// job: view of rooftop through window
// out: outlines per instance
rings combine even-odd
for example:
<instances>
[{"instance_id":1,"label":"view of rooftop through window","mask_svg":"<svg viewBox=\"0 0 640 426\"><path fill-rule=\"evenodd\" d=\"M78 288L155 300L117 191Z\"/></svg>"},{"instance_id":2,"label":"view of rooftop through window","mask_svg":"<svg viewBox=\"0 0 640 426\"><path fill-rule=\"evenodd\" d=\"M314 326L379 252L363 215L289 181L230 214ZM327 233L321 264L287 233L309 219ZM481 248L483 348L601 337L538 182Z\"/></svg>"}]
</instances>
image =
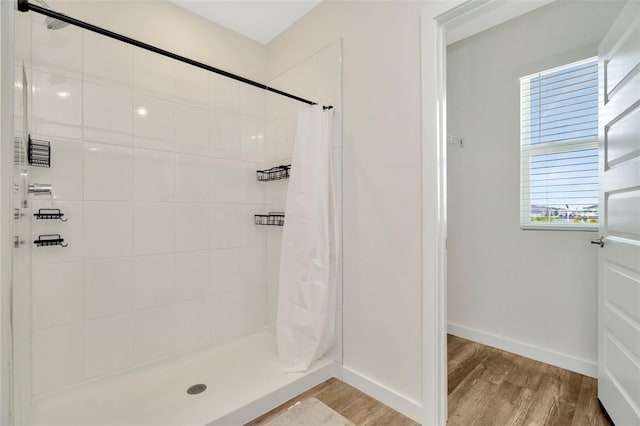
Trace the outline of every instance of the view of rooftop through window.
<instances>
[{"instance_id":1,"label":"view of rooftop through window","mask_svg":"<svg viewBox=\"0 0 640 426\"><path fill-rule=\"evenodd\" d=\"M522 211L521 224L525 226L538 224L587 225L597 226L598 218L598 70L596 57L586 60L521 78L521 97Z\"/></svg>"}]
</instances>

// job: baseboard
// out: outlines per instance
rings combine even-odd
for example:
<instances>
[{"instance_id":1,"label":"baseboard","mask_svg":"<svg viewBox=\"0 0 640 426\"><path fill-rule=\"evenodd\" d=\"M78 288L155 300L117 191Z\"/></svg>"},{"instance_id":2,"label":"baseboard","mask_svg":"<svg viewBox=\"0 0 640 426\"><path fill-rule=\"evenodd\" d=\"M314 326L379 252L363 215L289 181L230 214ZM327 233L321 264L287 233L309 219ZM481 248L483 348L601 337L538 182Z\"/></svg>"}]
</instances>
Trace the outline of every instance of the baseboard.
<instances>
[{"instance_id":1,"label":"baseboard","mask_svg":"<svg viewBox=\"0 0 640 426\"><path fill-rule=\"evenodd\" d=\"M419 423L422 421L422 405L415 401L394 391L383 385L374 381L355 371L343 365L342 370L342 380L348 384L356 388L366 394L374 398Z\"/></svg>"},{"instance_id":2,"label":"baseboard","mask_svg":"<svg viewBox=\"0 0 640 426\"><path fill-rule=\"evenodd\" d=\"M208 426L219 426L242 425L270 411L285 402L313 387L333 377L339 376L340 367L338 363L333 362L315 370L295 381L290 383L283 387L272 392L209 424Z\"/></svg>"},{"instance_id":3,"label":"baseboard","mask_svg":"<svg viewBox=\"0 0 640 426\"><path fill-rule=\"evenodd\" d=\"M578 358L519 341L511 339L452 323L448 323L448 333L457 336L500 349L575 372L592 377L597 377L597 363Z\"/></svg>"}]
</instances>

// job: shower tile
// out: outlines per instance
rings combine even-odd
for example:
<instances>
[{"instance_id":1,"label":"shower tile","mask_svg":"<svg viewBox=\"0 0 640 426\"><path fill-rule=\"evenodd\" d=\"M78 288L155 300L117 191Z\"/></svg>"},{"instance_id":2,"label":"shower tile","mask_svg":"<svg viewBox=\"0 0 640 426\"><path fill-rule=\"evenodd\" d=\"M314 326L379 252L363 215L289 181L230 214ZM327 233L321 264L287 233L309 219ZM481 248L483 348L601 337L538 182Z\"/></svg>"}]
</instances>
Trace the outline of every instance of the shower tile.
<instances>
[{"instance_id":1,"label":"shower tile","mask_svg":"<svg viewBox=\"0 0 640 426\"><path fill-rule=\"evenodd\" d=\"M240 118L228 115L221 114L217 112L211 112L211 120L210 151L212 156L219 158L232 159L237 160L241 159L242 153L241 148L242 126L242 122Z\"/></svg>"},{"instance_id":2,"label":"shower tile","mask_svg":"<svg viewBox=\"0 0 640 426\"><path fill-rule=\"evenodd\" d=\"M284 90L306 99L317 101L317 83L318 75L314 58L312 57L299 64L285 73L280 75L269 83L270 86L279 89ZM295 101L297 109L302 106L300 102Z\"/></svg>"},{"instance_id":3,"label":"shower tile","mask_svg":"<svg viewBox=\"0 0 640 426\"><path fill-rule=\"evenodd\" d=\"M164 203L135 203L134 208L134 253L137 255L144 255L164 253L169 253L174 251L176 247L176 237L175 233L176 223L176 215L174 207L170 204Z\"/></svg>"},{"instance_id":4,"label":"shower tile","mask_svg":"<svg viewBox=\"0 0 640 426\"><path fill-rule=\"evenodd\" d=\"M270 182L266 184L257 180L256 175L256 171L265 168L264 163L242 163L241 170L244 182L242 186L243 188L242 192L244 195L244 202L254 204L258 203L261 204L266 204L266 196L267 190L271 185L269 184L277 182Z\"/></svg>"},{"instance_id":5,"label":"shower tile","mask_svg":"<svg viewBox=\"0 0 640 426\"><path fill-rule=\"evenodd\" d=\"M176 207L176 250L179 251L205 250L211 248L211 224L210 220L211 212L209 205L199 204L178 204Z\"/></svg>"},{"instance_id":6,"label":"shower tile","mask_svg":"<svg viewBox=\"0 0 640 426\"><path fill-rule=\"evenodd\" d=\"M238 203L244 201L244 184L242 162L232 160L212 159L210 168L211 190L210 198L213 203Z\"/></svg>"},{"instance_id":7,"label":"shower tile","mask_svg":"<svg viewBox=\"0 0 640 426\"><path fill-rule=\"evenodd\" d=\"M35 167L30 170L32 182L46 182L52 185L54 198L57 200L83 200L83 144L78 141L68 140L55 137L53 138L41 137L38 135L32 135L36 139L50 140L51 145L52 159L50 168L41 168Z\"/></svg>"},{"instance_id":8,"label":"shower tile","mask_svg":"<svg viewBox=\"0 0 640 426\"><path fill-rule=\"evenodd\" d=\"M265 96L265 90L248 85L242 85L240 88L240 108L243 117L251 117L251 118L263 120L265 116L266 101Z\"/></svg>"},{"instance_id":9,"label":"shower tile","mask_svg":"<svg viewBox=\"0 0 640 426\"><path fill-rule=\"evenodd\" d=\"M221 76L212 73L210 76L211 98L211 108L216 111L238 115L240 114L240 84L234 80Z\"/></svg>"},{"instance_id":10,"label":"shower tile","mask_svg":"<svg viewBox=\"0 0 640 426\"><path fill-rule=\"evenodd\" d=\"M244 272L243 268L248 261L243 257L245 254L241 248L233 248L231 249L219 249L211 251L212 283L212 293L214 296L220 294L240 291L243 287Z\"/></svg>"},{"instance_id":11,"label":"shower tile","mask_svg":"<svg viewBox=\"0 0 640 426\"><path fill-rule=\"evenodd\" d=\"M32 106L33 128L34 133L51 137L56 136L75 139L82 139L82 85L80 80L72 79L59 74L53 74L32 70Z\"/></svg>"},{"instance_id":12,"label":"shower tile","mask_svg":"<svg viewBox=\"0 0 640 426\"><path fill-rule=\"evenodd\" d=\"M174 64L175 80L174 84L175 90L175 97L177 101L208 109L210 105L209 72L183 63L175 62Z\"/></svg>"},{"instance_id":13,"label":"shower tile","mask_svg":"<svg viewBox=\"0 0 640 426\"><path fill-rule=\"evenodd\" d=\"M25 85L23 80L32 81L31 74L31 69L25 68L23 73L23 68L22 64L15 63L13 69L13 76L14 82L13 95L15 100L13 103L13 124L15 129L21 129L23 125L25 112L23 109L23 95L31 96L31 93ZM28 117L32 115L31 110L31 102L28 102L27 107L27 115Z\"/></svg>"},{"instance_id":14,"label":"shower tile","mask_svg":"<svg viewBox=\"0 0 640 426\"><path fill-rule=\"evenodd\" d=\"M266 189L266 204L268 204L270 210L275 211L284 211L286 205L286 201L288 188L288 180L282 180L278 181L270 182ZM280 164L290 164L290 160L289 162L283 162ZM271 166L272 168L275 164Z\"/></svg>"},{"instance_id":15,"label":"shower tile","mask_svg":"<svg viewBox=\"0 0 640 426\"><path fill-rule=\"evenodd\" d=\"M97 82L127 88L131 88L133 84L133 47L121 42L88 31L84 31L84 56L83 60L84 72L84 79L87 81Z\"/></svg>"},{"instance_id":16,"label":"shower tile","mask_svg":"<svg viewBox=\"0 0 640 426\"><path fill-rule=\"evenodd\" d=\"M267 291L266 287L257 287L253 288L247 288L244 292L244 324L246 332L250 332L266 326L267 316Z\"/></svg>"},{"instance_id":17,"label":"shower tile","mask_svg":"<svg viewBox=\"0 0 640 426\"><path fill-rule=\"evenodd\" d=\"M84 339L86 360L85 373L87 379L115 372L133 366L133 314L128 314L112 316L86 322Z\"/></svg>"},{"instance_id":18,"label":"shower tile","mask_svg":"<svg viewBox=\"0 0 640 426\"><path fill-rule=\"evenodd\" d=\"M69 26L56 30L49 30L45 21L51 19L37 15L32 17L32 64L35 69L63 74L69 77L77 78L81 78L82 74L82 32L78 27Z\"/></svg>"},{"instance_id":19,"label":"shower tile","mask_svg":"<svg viewBox=\"0 0 640 426\"><path fill-rule=\"evenodd\" d=\"M266 111L265 117L268 122L276 121L293 117L294 118L296 117L296 113L301 107L300 102L276 94L269 91L266 95Z\"/></svg>"},{"instance_id":20,"label":"shower tile","mask_svg":"<svg viewBox=\"0 0 640 426\"><path fill-rule=\"evenodd\" d=\"M175 151L196 154L204 154L208 155L210 150L209 121L209 110L176 104L175 109L176 122L175 125Z\"/></svg>"},{"instance_id":21,"label":"shower tile","mask_svg":"<svg viewBox=\"0 0 640 426\"><path fill-rule=\"evenodd\" d=\"M92 319L132 311L133 307L133 258L119 258L113 259L86 261L84 265L85 283L84 296L85 318Z\"/></svg>"},{"instance_id":22,"label":"shower tile","mask_svg":"<svg viewBox=\"0 0 640 426\"><path fill-rule=\"evenodd\" d=\"M267 283L268 287L273 287L277 289L279 281L280 258L282 234L282 229L277 229L277 227L271 227L267 231L266 265Z\"/></svg>"},{"instance_id":23,"label":"shower tile","mask_svg":"<svg viewBox=\"0 0 640 426\"><path fill-rule=\"evenodd\" d=\"M205 298L176 304L176 349L180 351L188 349L208 343L211 339L211 323L210 319L211 305L211 299Z\"/></svg>"},{"instance_id":24,"label":"shower tile","mask_svg":"<svg viewBox=\"0 0 640 426\"><path fill-rule=\"evenodd\" d=\"M34 14L30 13L14 13L13 15L14 37L13 45L14 50L13 55L16 64L23 61L25 67L31 68L32 43L32 34L31 27ZM21 69L22 63L21 62L20 67Z\"/></svg>"},{"instance_id":25,"label":"shower tile","mask_svg":"<svg viewBox=\"0 0 640 426\"><path fill-rule=\"evenodd\" d=\"M215 340L227 337L237 336L245 330L244 321L244 291L238 291L236 292L219 294L212 297L212 310L211 323L212 339Z\"/></svg>"},{"instance_id":26,"label":"shower tile","mask_svg":"<svg viewBox=\"0 0 640 426\"><path fill-rule=\"evenodd\" d=\"M85 258L89 259L130 256L133 252L133 203L101 202L85 202L84 219L84 236Z\"/></svg>"},{"instance_id":27,"label":"shower tile","mask_svg":"<svg viewBox=\"0 0 640 426\"><path fill-rule=\"evenodd\" d=\"M84 140L119 145L132 145L132 108L133 96L130 90L116 88L85 82L84 87Z\"/></svg>"},{"instance_id":28,"label":"shower tile","mask_svg":"<svg viewBox=\"0 0 640 426\"><path fill-rule=\"evenodd\" d=\"M134 312L134 360L136 364L155 360L171 354L176 351L176 324L175 305L166 305L140 311Z\"/></svg>"},{"instance_id":29,"label":"shower tile","mask_svg":"<svg viewBox=\"0 0 640 426\"><path fill-rule=\"evenodd\" d=\"M275 121L267 123L266 150L266 161L268 164L273 163L281 163L283 160L291 158L293 154L294 140L294 136L293 132L284 119L282 120Z\"/></svg>"},{"instance_id":30,"label":"shower tile","mask_svg":"<svg viewBox=\"0 0 640 426\"><path fill-rule=\"evenodd\" d=\"M79 382L84 376L83 323L75 323L67 325L34 331L32 337L32 372L33 394L37 395Z\"/></svg>"},{"instance_id":31,"label":"shower tile","mask_svg":"<svg viewBox=\"0 0 640 426\"><path fill-rule=\"evenodd\" d=\"M245 207L240 205L220 204L213 204L211 210L211 236L212 248L229 248L242 246L244 242L244 236L243 227L245 224L245 219L244 215L247 214ZM249 217L253 220L253 214Z\"/></svg>"},{"instance_id":32,"label":"shower tile","mask_svg":"<svg viewBox=\"0 0 640 426\"><path fill-rule=\"evenodd\" d=\"M265 246L261 246L259 247L249 247L241 249L242 251L241 260L242 258L241 269L245 288L259 287L263 287L267 285L266 254Z\"/></svg>"},{"instance_id":33,"label":"shower tile","mask_svg":"<svg viewBox=\"0 0 640 426\"><path fill-rule=\"evenodd\" d=\"M134 261L134 293L135 309L138 310L168 304L174 302L176 290L175 286L176 282L175 255L171 254L164 255L144 256L137 256Z\"/></svg>"},{"instance_id":34,"label":"shower tile","mask_svg":"<svg viewBox=\"0 0 640 426\"><path fill-rule=\"evenodd\" d=\"M241 152L242 160L246 161L264 163L266 159L265 148L265 136L264 125L263 121L242 119L242 131Z\"/></svg>"},{"instance_id":35,"label":"shower tile","mask_svg":"<svg viewBox=\"0 0 640 426\"><path fill-rule=\"evenodd\" d=\"M32 261L34 265L74 261L81 261L83 257L83 202L60 202L56 201L52 207L49 200L35 200L31 202L32 214L37 213L39 209L46 209L55 208L60 209L68 220L65 223L57 220L35 220L32 222L30 243L41 235L54 234L60 234L68 245L67 247L54 246L46 247L38 247L34 246L32 249Z\"/></svg>"},{"instance_id":36,"label":"shower tile","mask_svg":"<svg viewBox=\"0 0 640 426\"><path fill-rule=\"evenodd\" d=\"M278 286L271 286L271 285L267 287L267 305L266 309L267 321L267 325L271 327L275 326L277 318L277 310Z\"/></svg>"},{"instance_id":37,"label":"shower tile","mask_svg":"<svg viewBox=\"0 0 640 426\"><path fill-rule=\"evenodd\" d=\"M80 321L83 317L83 271L81 262L70 262L47 265L34 266L32 278L32 329L37 329L62 325Z\"/></svg>"},{"instance_id":38,"label":"shower tile","mask_svg":"<svg viewBox=\"0 0 640 426\"><path fill-rule=\"evenodd\" d=\"M130 201L133 196L133 189L131 184L133 180L133 157L131 148L121 147L111 145L92 143L84 143L84 200L93 200Z\"/></svg>"},{"instance_id":39,"label":"shower tile","mask_svg":"<svg viewBox=\"0 0 640 426\"><path fill-rule=\"evenodd\" d=\"M176 195L177 201L188 202L205 202L209 200L209 179L210 159L187 155L177 155L176 160Z\"/></svg>"},{"instance_id":40,"label":"shower tile","mask_svg":"<svg viewBox=\"0 0 640 426\"><path fill-rule=\"evenodd\" d=\"M241 232L243 235L243 241L242 246L247 247L257 246L266 247L266 232L270 226L259 226L254 224L254 216L255 212L263 212L267 211L266 205L260 205L257 204L253 205L248 205L244 206L244 212L241 216Z\"/></svg>"},{"instance_id":41,"label":"shower tile","mask_svg":"<svg viewBox=\"0 0 640 426\"><path fill-rule=\"evenodd\" d=\"M152 96L170 99L173 99L174 62L170 59L154 53L143 50L139 48L134 48L134 87L136 91Z\"/></svg>"},{"instance_id":42,"label":"shower tile","mask_svg":"<svg viewBox=\"0 0 640 426\"><path fill-rule=\"evenodd\" d=\"M134 149L134 201L173 201L175 197L176 173L175 155L171 153L166 152L141 149Z\"/></svg>"},{"instance_id":43,"label":"shower tile","mask_svg":"<svg viewBox=\"0 0 640 426\"><path fill-rule=\"evenodd\" d=\"M211 262L210 251L192 251L194 252L176 253L176 301L179 302L207 297L211 292Z\"/></svg>"},{"instance_id":44,"label":"shower tile","mask_svg":"<svg viewBox=\"0 0 640 426\"><path fill-rule=\"evenodd\" d=\"M174 147L174 107L173 103L163 100L137 94L134 94L133 113L133 122L134 146L160 150L173 151Z\"/></svg>"}]
</instances>

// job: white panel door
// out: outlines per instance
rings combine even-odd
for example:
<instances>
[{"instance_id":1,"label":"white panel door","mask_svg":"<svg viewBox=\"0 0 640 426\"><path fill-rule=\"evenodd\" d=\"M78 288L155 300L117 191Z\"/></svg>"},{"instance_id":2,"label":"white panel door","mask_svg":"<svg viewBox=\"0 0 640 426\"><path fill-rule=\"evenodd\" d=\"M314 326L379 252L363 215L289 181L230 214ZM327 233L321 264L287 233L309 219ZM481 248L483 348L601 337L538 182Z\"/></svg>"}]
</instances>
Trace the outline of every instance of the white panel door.
<instances>
[{"instance_id":1,"label":"white panel door","mask_svg":"<svg viewBox=\"0 0 640 426\"><path fill-rule=\"evenodd\" d=\"M630 0L601 44L599 52L600 80L599 154L600 158L600 230L603 243L599 256L598 379L598 396L615 424L622 426L640 426L640 1Z\"/></svg>"}]
</instances>

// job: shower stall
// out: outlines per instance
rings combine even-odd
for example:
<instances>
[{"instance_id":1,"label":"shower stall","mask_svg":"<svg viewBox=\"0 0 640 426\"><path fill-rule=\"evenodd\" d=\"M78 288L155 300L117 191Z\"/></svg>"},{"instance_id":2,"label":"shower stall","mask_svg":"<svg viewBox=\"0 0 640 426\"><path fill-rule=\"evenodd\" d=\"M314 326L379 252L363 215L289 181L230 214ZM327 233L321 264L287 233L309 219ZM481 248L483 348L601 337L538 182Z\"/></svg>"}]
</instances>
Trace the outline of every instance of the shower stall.
<instances>
[{"instance_id":1,"label":"shower stall","mask_svg":"<svg viewBox=\"0 0 640 426\"><path fill-rule=\"evenodd\" d=\"M304 373L285 373L277 358L275 332L282 226L263 226L254 215L285 214L288 179L259 179L263 171L291 164L298 109L308 107L302 102L188 63L32 12L14 12L14 133L11 158L2 164L11 169L12 248L12 414L13 425L174 425L241 424L333 375L341 361L341 281L339 277L335 344ZM338 40L269 82L267 86L334 108L332 156L338 212L341 208L342 137L341 132L341 44ZM209 66L224 69L224 59Z\"/></svg>"}]
</instances>

